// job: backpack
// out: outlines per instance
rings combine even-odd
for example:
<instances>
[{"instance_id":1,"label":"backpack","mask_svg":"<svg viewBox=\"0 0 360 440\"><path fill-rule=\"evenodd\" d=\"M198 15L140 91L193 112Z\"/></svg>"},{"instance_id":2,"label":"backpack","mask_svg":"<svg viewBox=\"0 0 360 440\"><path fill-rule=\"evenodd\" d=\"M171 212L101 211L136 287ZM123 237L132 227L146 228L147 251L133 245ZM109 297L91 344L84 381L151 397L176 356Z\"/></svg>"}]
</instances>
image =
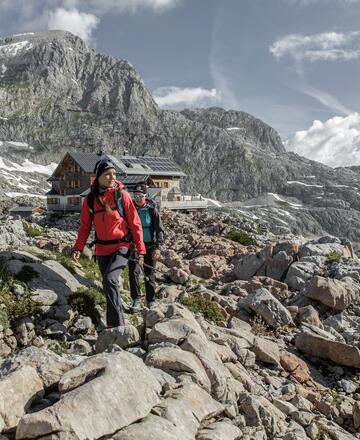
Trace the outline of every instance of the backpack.
<instances>
[{"instance_id":1,"label":"backpack","mask_svg":"<svg viewBox=\"0 0 360 440\"><path fill-rule=\"evenodd\" d=\"M129 226L128 227L129 231L127 235L121 239L110 240L108 241L100 240L97 238L96 229L95 232L95 240L89 245L90 249L95 243L104 244L113 244L121 242L132 242L132 237ZM119 189L114 192L115 197L116 207L121 217L125 220L128 226L128 223L122 201L123 200L122 189ZM94 212L94 195L91 191L87 197L87 201L90 214L92 219L93 219L95 213L104 211L104 209L99 210Z\"/></svg>"}]
</instances>

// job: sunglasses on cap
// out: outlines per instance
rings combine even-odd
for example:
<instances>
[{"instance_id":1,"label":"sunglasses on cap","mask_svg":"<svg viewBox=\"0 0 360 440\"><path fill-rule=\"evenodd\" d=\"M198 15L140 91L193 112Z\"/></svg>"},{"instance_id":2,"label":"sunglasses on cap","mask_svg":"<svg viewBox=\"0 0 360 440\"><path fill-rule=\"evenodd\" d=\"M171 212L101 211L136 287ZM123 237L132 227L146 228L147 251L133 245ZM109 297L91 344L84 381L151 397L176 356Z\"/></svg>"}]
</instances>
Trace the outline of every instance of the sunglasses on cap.
<instances>
[{"instance_id":1,"label":"sunglasses on cap","mask_svg":"<svg viewBox=\"0 0 360 440\"><path fill-rule=\"evenodd\" d=\"M145 198L145 194L134 194L134 198L135 200L139 200Z\"/></svg>"}]
</instances>

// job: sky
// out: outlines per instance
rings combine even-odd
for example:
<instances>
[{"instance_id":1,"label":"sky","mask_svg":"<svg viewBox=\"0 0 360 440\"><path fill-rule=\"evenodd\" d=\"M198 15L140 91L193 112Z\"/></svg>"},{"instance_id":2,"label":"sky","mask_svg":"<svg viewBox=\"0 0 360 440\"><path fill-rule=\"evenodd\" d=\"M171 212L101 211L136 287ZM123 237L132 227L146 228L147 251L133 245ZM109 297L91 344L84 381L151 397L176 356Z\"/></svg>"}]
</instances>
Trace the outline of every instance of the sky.
<instances>
[{"instance_id":1,"label":"sky","mask_svg":"<svg viewBox=\"0 0 360 440\"><path fill-rule=\"evenodd\" d=\"M128 60L138 71L160 107L177 109L215 106L247 112L263 120L278 131L288 149L331 166L360 165L360 0L30 0L0 0L0 36L23 32L53 29L68 30L78 35L99 52Z\"/></svg>"}]
</instances>

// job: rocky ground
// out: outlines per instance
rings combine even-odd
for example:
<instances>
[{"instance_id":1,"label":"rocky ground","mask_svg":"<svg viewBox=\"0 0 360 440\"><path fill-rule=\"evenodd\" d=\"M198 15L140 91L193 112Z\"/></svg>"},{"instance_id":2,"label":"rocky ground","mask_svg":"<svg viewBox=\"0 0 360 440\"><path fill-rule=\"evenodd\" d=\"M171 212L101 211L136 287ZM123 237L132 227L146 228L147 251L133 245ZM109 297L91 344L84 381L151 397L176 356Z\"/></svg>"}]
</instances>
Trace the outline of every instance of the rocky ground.
<instances>
[{"instance_id":1,"label":"rocky ground","mask_svg":"<svg viewBox=\"0 0 360 440\"><path fill-rule=\"evenodd\" d=\"M127 326L105 330L104 307L99 274L87 249L79 267L72 266L69 255L78 224L77 215L60 218L35 216L28 222L7 217L0 218L0 432L0 439L81 439L152 440L323 439L342 440L360 438L360 298L359 294L360 264L349 241L329 236L310 241L294 236L276 237L265 230L262 225L248 218L217 211L186 215L163 212L167 240L157 272L158 283L157 306L151 310L144 308L140 314L130 314L127 273L123 278L123 301L126 309Z\"/></svg>"}]
</instances>

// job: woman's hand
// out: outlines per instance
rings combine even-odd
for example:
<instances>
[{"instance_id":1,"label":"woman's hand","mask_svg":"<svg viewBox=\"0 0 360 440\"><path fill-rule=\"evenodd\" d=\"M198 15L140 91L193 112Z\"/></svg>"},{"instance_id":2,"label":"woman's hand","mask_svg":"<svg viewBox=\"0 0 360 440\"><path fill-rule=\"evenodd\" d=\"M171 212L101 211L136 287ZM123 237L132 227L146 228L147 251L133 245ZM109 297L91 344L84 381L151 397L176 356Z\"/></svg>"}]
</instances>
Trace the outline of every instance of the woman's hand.
<instances>
[{"instance_id":1,"label":"woman's hand","mask_svg":"<svg viewBox=\"0 0 360 440\"><path fill-rule=\"evenodd\" d=\"M78 264L80 256L81 256L81 252L78 250L73 250L71 254L71 258L74 262Z\"/></svg>"},{"instance_id":2,"label":"woman's hand","mask_svg":"<svg viewBox=\"0 0 360 440\"><path fill-rule=\"evenodd\" d=\"M160 249L156 249L153 251L152 258L153 260L158 261L160 258L161 254Z\"/></svg>"}]
</instances>

